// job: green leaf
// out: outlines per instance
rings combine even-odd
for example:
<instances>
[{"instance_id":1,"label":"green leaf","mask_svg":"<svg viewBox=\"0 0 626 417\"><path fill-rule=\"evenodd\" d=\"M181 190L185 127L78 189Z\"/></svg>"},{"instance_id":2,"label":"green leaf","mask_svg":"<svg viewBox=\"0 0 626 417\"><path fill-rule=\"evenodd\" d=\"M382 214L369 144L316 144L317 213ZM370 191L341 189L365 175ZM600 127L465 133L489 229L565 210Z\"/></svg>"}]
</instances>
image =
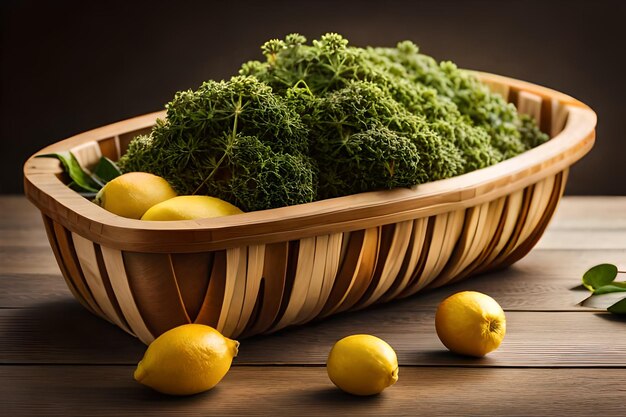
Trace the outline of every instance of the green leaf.
<instances>
[{"instance_id":1,"label":"green leaf","mask_svg":"<svg viewBox=\"0 0 626 417\"><path fill-rule=\"evenodd\" d=\"M93 180L89 174L85 172L74 155L68 151L67 152L63 152L41 155L37 155L37 157L53 157L59 159L63 166L64 170L70 177L74 183L72 188L78 191L97 192L101 187Z\"/></svg>"},{"instance_id":2,"label":"green leaf","mask_svg":"<svg viewBox=\"0 0 626 417\"><path fill-rule=\"evenodd\" d=\"M626 314L626 297L612 305L607 308L608 311L615 314Z\"/></svg>"},{"instance_id":3,"label":"green leaf","mask_svg":"<svg viewBox=\"0 0 626 417\"><path fill-rule=\"evenodd\" d=\"M614 282L614 283L607 285L605 285L595 289L593 293L596 295L611 293L616 292L626 292L626 283L622 282Z\"/></svg>"},{"instance_id":4,"label":"green leaf","mask_svg":"<svg viewBox=\"0 0 626 417\"><path fill-rule=\"evenodd\" d=\"M618 272L618 268L614 265L610 264L601 264L593 267L586 272L583 276L582 281L584 286L591 291L594 291L599 288L607 285L613 282L616 277Z\"/></svg>"},{"instance_id":5,"label":"green leaf","mask_svg":"<svg viewBox=\"0 0 626 417\"><path fill-rule=\"evenodd\" d=\"M103 156L98 163L94 170L94 174L97 178L103 185L122 174L120 170L114 162L108 158Z\"/></svg>"}]
</instances>

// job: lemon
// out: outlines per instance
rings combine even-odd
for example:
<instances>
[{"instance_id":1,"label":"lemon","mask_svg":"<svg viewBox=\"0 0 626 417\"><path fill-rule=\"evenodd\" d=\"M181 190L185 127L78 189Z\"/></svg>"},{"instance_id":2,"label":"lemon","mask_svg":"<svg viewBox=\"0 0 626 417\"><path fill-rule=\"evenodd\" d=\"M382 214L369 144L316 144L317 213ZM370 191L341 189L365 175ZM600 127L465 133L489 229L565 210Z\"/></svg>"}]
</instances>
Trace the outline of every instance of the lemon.
<instances>
[{"instance_id":1,"label":"lemon","mask_svg":"<svg viewBox=\"0 0 626 417\"><path fill-rule=\"evenodd\" d=\"M158 203L146 211L141 220L156 220L160 221L173 220L188 220L200 218L209 218L243 213L239 208L227 202L217 198L208 196L180 196Z\"/></svg>"},{"instance_id":2,"label":"lemon","mask_svg":"<svg viewBox=\"0 0 626 417\"><path fill-rule=\"evenodd\" d=\"M377 337L371 335L359 334L346 337L338 341L331 350L327 362L327 368L328 376L335 385L344 391L352 394L361 396L377 394L395 383L398 379L398 365L396 353L389 344Z\"/></svg>"},{"instance_id":3,"label":"lemon","mask_svg":"<svg viewBox=\"0 0 626 417\"><path fill-rule=\"evenodd\" d=\"M172 329L162 334L150 344L134 373L135 380L162 393L174 395L189 395L199 393L213 388L226 374L230 368L233 358L237 356L239 343L227 338L211 327L198 324L187 324Z\"/></svg>"},{"instance_id":4,"label":"lemon","mask_svg":"<svg viewBox=\"0 0 626 417\"><path fill-rule=\"evenodd\" d=\"M94 202L108 211L123 217L138 219L152 206L165 200L175 197L176 193L165 179L155 175L143 172L131 172L122 175L108 182L98 193Z\"/></svg>"},{"instance_id":5,"label":"lemon","mask_svg":"<svg viewBox=\"0 0 626 417\"><path fill-rule=\"evenodd\" d=\"M453 352L471 356L481 357L498 348L506 334L506 318L501 306L492 298L482 293L471 291L465 291L454 294L440 303L436 312L435 323L437 334L444 345Z\"/></svg>"}]
</instances>

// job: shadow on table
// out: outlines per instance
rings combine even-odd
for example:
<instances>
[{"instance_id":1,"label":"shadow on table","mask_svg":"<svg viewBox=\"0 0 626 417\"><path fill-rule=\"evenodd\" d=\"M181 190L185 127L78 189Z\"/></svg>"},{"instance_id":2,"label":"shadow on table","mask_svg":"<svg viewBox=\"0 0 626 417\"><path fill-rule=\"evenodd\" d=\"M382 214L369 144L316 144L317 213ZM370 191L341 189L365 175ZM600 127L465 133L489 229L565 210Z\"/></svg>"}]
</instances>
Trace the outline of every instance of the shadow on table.
<instances>
[{"instance_id":1,"label":"shadow on table","mask_svg":"<svg viewBox=\"0 0 626 417\"><path fill-rule=\"evenodd\" d=\"M121 330L116 326L88 312L75 300L68 298L64 300L37 304L30 308L0 310L0 351L3 352L4 361L10 363L79 363L136 364L142 357L145 347L139 340Z\"/></svg>"},{"instance_id":2,"label":"shadow on table","mask_svg":"<svg viewBox=\"0 0 626 417\"><path fill-rule=\"evenodd\" d=\"M626 323L626 315L622 314L614 314L607 312L599 312L594 315L608 321L615 322L619 322Z\"/></svg>"},{"instance_id":3,"label":"shadow on table","mask_svg":"<svg viewBox=\"0 0 626 417\"><path fill-rule=\"evenodd\" d=\"M384 399L381 395L361 396L352 395L344 392L333 386L334 387L327 387L316 389L312 389L306 392L302 392L300 395L305 402L318 403L323 403L328 405L349 404L361 405L368 404L370 405L378 403Z\"/></svg>"}]
</instances>

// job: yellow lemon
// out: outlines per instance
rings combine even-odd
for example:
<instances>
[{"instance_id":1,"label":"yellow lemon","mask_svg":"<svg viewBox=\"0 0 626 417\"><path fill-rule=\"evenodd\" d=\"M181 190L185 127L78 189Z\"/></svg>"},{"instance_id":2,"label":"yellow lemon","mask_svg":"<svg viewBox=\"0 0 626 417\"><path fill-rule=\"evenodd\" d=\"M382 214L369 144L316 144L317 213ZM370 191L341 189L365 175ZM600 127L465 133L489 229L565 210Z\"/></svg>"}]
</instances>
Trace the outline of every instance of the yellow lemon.
<instances>
[{"instance_id":1,"label":"yellow lemon","mask_svg":"<svg viewBox=\"0 0 626 417\"><path fill-rule=\"evenodd\" d=\"M239 343L227 338L211 327L198 324L187 324L172 329L162 334L150 344L134 373L135 380L162 393L174 395L189 395L199 393L213 388L226 374L230 368L233 358L237 356Z\"/></svg>"},{"instance_id":2,"label":"yellow lemon","mask_svg":"<svg viewBox=\"0 0 626 417\"><path fill-rule=\"evenodd\" d=\"M223 200L214 197L204 196L180 196L158 203L146 211L141 220L165 221L170 220L188 220L202 218L209 218L243 213L239 208Z\"/></svg>"},{"instance_id":3,"label":"yellow lemon","mask_svg":"<svg viewBox=\"0 0 626 417\"><path fill-rule=\"evenodd\" d=\"M505 315L500 305L492 298L482 293L471 291L465 291L454 294L440 303L436 312L435 323L437 334L444 345L452 352L472 356L481 357L498 348L506 333L506 322Z\"/></svg>"},{"instance_id":4,"label":"yellow lemon","mask_svg":"<svg viewBox=\"0 0 626 417\"><path fill-rule=\"evenodd\" d=\"M346 337L336 342L329 354L327 365L328 376L335 385L344 391L352 394L361 396L377 394L395 383L398 379L398 367L397 356L391 346L384 341L372 335L359 334Z\"/></svg>"},{"instance_id":5,"label":"yellow lemon","mask_svg":"<svg viewBox=\"0 0 626 417\"><path fill-rule=\"evenodd\" d=\"M108 182L98 193L94 202L102 207L106 210L120 216L135 219L140 219L147 210L154 205L168 199L175 197L177 194L166 180L161 177L149 173L141 172L131 172L122 175Z\"/></svg>"}]
</instances>

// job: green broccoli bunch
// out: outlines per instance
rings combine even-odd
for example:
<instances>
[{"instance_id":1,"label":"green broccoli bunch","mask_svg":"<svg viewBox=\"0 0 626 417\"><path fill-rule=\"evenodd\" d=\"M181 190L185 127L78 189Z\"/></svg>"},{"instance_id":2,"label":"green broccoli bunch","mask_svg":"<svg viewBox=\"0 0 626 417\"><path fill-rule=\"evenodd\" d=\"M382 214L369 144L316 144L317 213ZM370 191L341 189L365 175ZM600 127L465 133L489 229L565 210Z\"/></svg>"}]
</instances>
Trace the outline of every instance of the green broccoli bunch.
<instances>
[{"instance_id":1,"label":"green broccoli bunch","mask_svg":"<svg viewBox=\"0 0 626 417\"><path fill-rule=\"evenodd\" d=\"M149 135L135 138L118 164L123 171L147 171L166 178L180 194L205 194L219 197L247 211L304 203L313 201L316 195L316 168L308 153L308 129L285 99L273 93L270 87L253 77L239 76L221 82L207 81L197 91L180 91L166 107L167 111L165 120L159 120Z\"/></svg>"},{"instance_id":2,"label":"green broccoli bunch","mask_svg":"<svg viewBox=\"0 0 626 417\"><path fill-rule=\"evenodd\" d=\"M371 184L370 189L389 188L446 178L488 166L520 153L547 140L547 136L540 132L532 120L518 116L514 107L499 96L492 93L473 76L448 62L438 63L430 57L419 53L417 46L407 41L399 43L396 48L352 48L341 35L330 33L307 45L304 37L296 34L289 35L283 40L270 40L262 47L266 62L252 61L242 65L240 73L254 76L271 86L275 92L296 101L306 125L310 128L313 151L321 150L315 157L320 167L319 199L359 192L329 165L347 167L348 171L359 172L360 157L350 152L351 134L361 138L364 132L375 132L378 126L385 126L390 137L378 144L393 143L395 137L409 138L418 150L419 168L410 182L397 171L402 181L388 181L383 170L372 170L362 182ZM346 104L342 110L337 110L338 101ZM371 83L366 94L362 83ZM309 95L312 99L304 100L301 95ZM385 161L384 165L391 165L395 161ZM330 156L339 163L333 165Z\"/></svg>"},{"instance_id":3,"label":"green broccoli bunch","mask_svg":"<svg viewBox=\"0 0 626 417\"><path fill-rule=\"evenodd\" d=\"M448 62L437 63L433 58L419 53L417 46L407 41L399 43L396 48L359 48L350 46L341 35L330 33L308 44L303 36L294 33L281 40L270 40L261 47L266 61L251 61L242 65L239 76L221 82L207 81L198 90L179 92L168 106L166 119L157 123L151 134L134 139L119 163L124 171L147 171L163 176L182 194L213 194L248 211L291 205L372 190L405 187L454 176L491 165L545 142L549 138L540 131L532 119L518 115L514 106L492 93L471 74Z\"/></svg>"}]
</instances>

